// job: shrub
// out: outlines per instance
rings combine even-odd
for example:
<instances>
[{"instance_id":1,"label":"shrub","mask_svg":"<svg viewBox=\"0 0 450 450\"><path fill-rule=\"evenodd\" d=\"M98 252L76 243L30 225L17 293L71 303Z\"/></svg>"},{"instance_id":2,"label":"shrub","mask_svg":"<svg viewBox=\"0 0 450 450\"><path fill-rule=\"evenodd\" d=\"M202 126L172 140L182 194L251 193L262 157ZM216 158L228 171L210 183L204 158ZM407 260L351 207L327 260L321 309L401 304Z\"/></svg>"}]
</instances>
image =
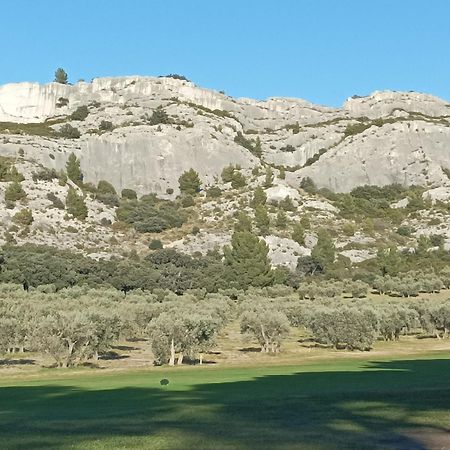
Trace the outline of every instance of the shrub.
<instances>
[{"instance_id":1,"label":"shrub","mask_svg":"<svg viewBox=\"0 0 450 450\"><path fill-rule=\"evenodd\" d=\"M371 123L363 123L359 122L355 124L348 124L344 132L345 137L352 136L362 133L372 125Z\"/></svg>"},{"instance_id":2,"label":"shrub","mask_svg":"<svg viewBox=\"0 0 450 450\"><path fill-rule=\"evenodd\" d=\"M191 233L194 235L196 235L200 233L200 228L198 226L194 226Z\"/></svg>"},{"instance_id":3,"label":"shrub","mask_svg":"<svg viewBox=\"0 0 450 450\"><path fill-rule=\"evenodd\" d=\"M104 217L100 220L100 225L105 226L103 227L107 227L111 226L112 223L111 220Z\"/></svg>"},{"instance_id":4,"label":"shrub","mask_svg":"<svg viewBox=\"0 0 450 450\"><path fill-rule=\"evenodd\" d=\"M285 146L280 148L280 151L283 152L289 152L291 153L296 151L296 148L293 146L289 144Z\"/></svg>"},{"instance_id":5,"label":"shrub","mask_svg":"<svg viewBox=\"0 0 450 450\"><path fill-rule=\"evenodd\" d=\"M60 137L70 139L76 139L80 138L81 135L78 129L74 127L69 124L63 124L65 125L61 126L57 134Z\"/></svg>"},{"instance_id":6,"label":"shrub","mask_svg":"<svg viewBox=\"0 0 450 450\"><path fill-rule=\"evenodd\" d=\"M345 223L342 228L342 232L347 236L352 236L354 235L356 231L356 227L355 224L351 223Z\"/></svg>"},{"instance_id":7,"label":"shrub","mask_svg":"<svg viewBox=\"0 0 450 450\"><path fill-rule=\"evenodd\" d=\"M219 198L222 194L222 190L217 186L213 186L206 191L206 196L210 198Z\"/></svg>"},{"instance_id":8,"label":"shrub","mask_svg":"<svg viewBox=\"0 0 450 450\"><path fill-rule=\"evenodd\" d=\"M89 110L87 106L85 105L81 105L83 106L79 106L69 117L71 120L82 121L86 119L89 114Z\"/></svg>"},{"instance_id":9,"label":"shrub","mask_svg":"<svg viewBox=\"0 0 450 450\"><path fill-rule=\"evenodd\" d=\"M174 193L174 189L172 188L167 188L166 190L166 194L171 195Z\"/></svg>"},{"instance_id":10,"label":"shrub","mask_svg":"<svg viewBox=\"0 0 450 450\"><path fill-rule=\"evenodd\" d=\"M12 220L16 223L23 226L27 226L31 225L34 219L33 220L33 215L31 210L29 209L22 209L13 216Z\"/></svg>"},{"instance_id":11,"label":"shrub","mask_svg":"<svg viewBox=\"0 0 450 450\"><path fill-rule=\"evenodd\" d=\"M21 173L19 173L17 169L13 164L10 168L9 172L7 175L5 180L3 181L13 181L20 182L24 181L25 178L24 177Z\"/></svg>"},{"instance_id":12,"label":"shrub","mask_svg":"<svg viewBox=\"0 0 450 450\"><path fill-rule=\"evenodd\" d=\"M112 131L114 128L113 123L110 121L103 120L100 122L99 129L99 130L104 131Z\"/></svg>"},{"instance_id":13,"label":"shrub","mask_svg":"<svg viewBox=\"0 0 450 450\"><path fill-rule=\"evenodd\" d=\"M181 204L183 208L191 207L195 205L195 203L194 198L190 195L186 195L181 198Z\"/></svg>"},{"instance_id":14,"label":"shrub","mask_svg":"<svg viewBox=\"0 0 450 450\"><path fill-rule=\"evenodd\" d=\"M33 181L50 181L58 178L58 174L55 169L46 168L42 168L37 172L33 172L32 177Z\"/></svg>"},{"instance_id":15,"label":"shrub","mask_svg":"<svg viewBox=\"0 0 450 450\"><path fill-rule=\"evenodd\" d=\"M167 114L161 105L160 105L153 111L152 115L149 120L150 125L153 125L166 124L170 122Z\"/></svg>"},{"instance_id":16,"label":"shrub","mask_svg":"<svg viewBox=\"0 0 450 450\"><path fill-rule=\"evenodd\" d=\"M54 207L58 209L65 209L64 203L52 192L51 192L46 195L47 199L51 201L53 207Z\"/></svg>"},{"instance_id":17,"label":"shrub","mask_svg":"<svg viewBox=\"0 0 450 450\"><path fill-rule=\"evenodd\" d=\"M125 188L121 191L121 195L122 199L132 200L136 200L137 198L137 194L135 190Z\"/></svg>"},{"instance_id":18,"label":"shrub","mask_svg":"<svg viewBox=\"0 0 450 450\"><path fill-rule=\"evenodd\" d=\"M362 298L366 296L368 291L368 286L367 284L359 280L349 283L347 290L351 294L353 298Z\"/></svg>"},{"instance_id":19,"label":"shrub","mask_svg":"<svg viewBox=\"0 0 450 450\"><path fill-rule=\"evenodd\" d=\"M22 174L18 172L17 168L13 164L12 158L0 156L0 181L5 182L11 181L15 181L20 182L24 180L24 178Z\"/></svg>"},{"instance_id":20,"label":"shrub","mask_svg":"<svg viewBox=\"0 0 450 450\"><path fill-rule=\"evenodd\" d=\"M436 247L441 247L443 246L445 242L445 238L443 235L433 234L429 236L431 246Z\"/></svg>"},{"instance_id":21,"label":"shrub","mask_svg":"<svg viewBox=\"0 0 450 450\"><path fill-rule=\"evenodd\" d=\"M149 249L154 250L158 250L163 248L163 244L162 244L161 240L157 239L152 239L148 245Z\"/></svg>"},{"instance_id":22,"label":"shrub","mask_svg":"<svg viewBox=\"0 0 450 450\"><path fill-rule=\"evenodd\" d=\"M16 181L15 181L8 185L8 186L5 190L5 201L10 202L14 202L22 200L26 198L26 194L22 187L20 183Z\"/></svg>"},{"instance_id":23,"label":"shrub","mask_svg":"<svg viewBox=\"0 0 450 450\"><path fill-rule=\"evenodd\" d=\"M179 80L187 81L189 82L190 80L184 76L179 74L167 74L169 75L161 76L162 77L171 78Z\"/></svg>"},{"instance_id":24,"label":"shrub","mask_svg":"<svg viewBox=\"0 0 450 450\"><path fill-rule=\"evenodd\" d=\"M184 211L180 210L177 203L167 200L158 200L155 195L147 195L138 200L129 200L121 202L116 212L118 220L130 224L139 232L160 232L169 229L181 226L187 219L187 215Z\"/></svg>"},{"instance_id":25,"label":"shrub","mask_svg":"<svg viewBox=\"0 0 450 450\"><path fill-rule=\"evenodd\" d=\"M239 145L240 145L248 150L255 155L255 156L260 157L262 153L261 144L259 137L256 140L244 138L246 137L239 131L235 137L233 141Z\"/></svg>"},{"instance_id":26,"label":"shrub","mask_svg":"<svg viewBox=\"0 0 450 450\"><path fill-rule=\"evenodd\" d=\"M56 102L56 107L59 108L66 106L69 104L69 99L63 97L59 97L57 103Z\"/></svg>"},{"instance_id":27,"label":"shrub","mask_svg":"<svg viewBox=\"0 0 450 450\"><path fill-rule=\"evenodd\" d=\"M200 181L198 173L192 168L190 170L183 173L179 178L179 188L182 194L195 195L200 191Z\"/></svg>"},{"instance_id":28,"label":"shrub","mask_svg":"<svg viewBox=\"0 0 450 450\"><path fill-rule=\"evenodd\" d=\"M300 188L301 188L308 193L313 194L317 193L317 188L313 180L309 177L306 177L302 179L300 183Z\"/></svg>"},{"instance_id":29,"label":"shrub","mask_svg":"<svg viewBox=\"0 0 450 450\"><path fill-rule=\"evenodd\" d=\"M119 199L116 192L115 188L108 182L104 180L100 180L97 187L96 192L95 198L106 205L111 207L119 205Z\"/></svg>"},{"instance_id":30,"label":"shrub","mask_svg":"<svg viewBox=\"0 0 450 450\"><path fill-rule=\"evenodd\" d=\"M409 226L410 225L403 225L397 228L397 234L400 234L398 235L403 236L410 237L413 232L414 234L414 228Z\"/></svg>"}]
</instances>

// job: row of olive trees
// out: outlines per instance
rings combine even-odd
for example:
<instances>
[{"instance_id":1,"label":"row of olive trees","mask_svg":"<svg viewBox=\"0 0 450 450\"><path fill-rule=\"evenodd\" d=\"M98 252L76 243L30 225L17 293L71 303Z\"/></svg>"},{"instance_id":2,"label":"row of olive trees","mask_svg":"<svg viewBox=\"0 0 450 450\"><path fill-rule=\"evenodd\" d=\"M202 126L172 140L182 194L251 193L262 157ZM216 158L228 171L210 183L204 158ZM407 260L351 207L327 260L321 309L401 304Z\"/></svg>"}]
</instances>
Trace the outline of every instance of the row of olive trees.
<instances>
[{"instance_id":1,"label":"row of olive trees","mask_svg":"<svg viewBox=\"0 0 450 450\"><path fill-rule=\"evenodd\" d=\"M147 339L151 342L156 364L175 364L175 353L178 353L177 363L182 364L184 355L202 361L203 353L210 349L219 330L229 315L230 301L227 297L216 294L205 295L202 299L190 294L180 297L166 290L162 295L137 292L124 297L122 293L113 289L89 289L85 287L78 287L62 290L57 293L44 293L42 289L31 290L28 294L19 285L0 285L0 353L11 353L26 350L39 352L52 357L58 367L68 367L78 365L88 361L97 361L100 355L109 351L114 343L121 339Z\"/></svg>"},{"instance_id":2,"label":"row of olive trees","mask_svg":"<svg viewBox=\"0 0 450 450\"><path fill-rule=\"evenodd\" d=\"M259 291L255 289L242 295L240 306L241 316L241 331L250 336L260 344L262 352L279 352L283 341L288 337L291 327L301 327L307 331L316 342L332 346L337 349L344 348L350 350L370 350L376 340L398 340L402 334L434 335L438 338L448 338L450 331L450 299L446 301L436 301L416 299L407 302L399 300L382 300L376 302L368 300L327 298L301 299L292 292L285 292L282 296L270 295L268 288Z\"/></svg>"},{"instance_id":3,"label":"row of olive trees","mask_svg":"<svg viewBox=\"0 0 450 450\"><path fill-rule=\"evenodd\" d=\"M293 327L303 327L317 343L350 350L369 350L376 339L397 340L403 334L417 333L444 338L449 336L450 324L450 300L443 302L424 300L381 300L376 302L362 299L342 299L328 297L302 298L291 288L284 286L272 286L264 288L253 288L246 291L230 289L211 295L200 289L189 291L182 295L177 295L167 290L155 289L152 293L134 291L126 296L114 289L90 289L86 287L75 287L45 294L45 287L24 291L20 285L4 284L0 286L0 352L7 353L26 350L40 352L53 358L58 367L69 367L97 360L119 340L140 339L148 340L153 350L155 364L182 364L185 359L203 361L203 355L214 347L219 332L228 321L239 318L241 333L259 344L262 352L277 353Z\"/></svg>"},{"instance_id":4,"label":"row of olive trees","mask_svg":"<svg viewBox=\"0 0 450 450\"><path fill-rule=\"evenodd\" d=\"M450 289L450 268L446 267L442 272L437 275L433 273L427 274L420 272L408 272L399 276L391 276L387 275L383 277L379 276L376 277L373 282L373 288L381 294L395 295L403 297L411 297L416 296L420 293L429 293L440 292L443 288Z\"/></svg>"},{"instance_id":5,"label":"row of olive trees","mask_svg":"<svg viewBox=\"0 0 450 450\"><path fill-rule=\"evenodd\" d=\"M331 345L335 348L345 348L351 350L369 350L376 339L389 340L398 340L402 334L415 333L429 335L434 335L438 338L448 337L450 329L450 300L442 302L418 299L406 302L398 301L380 301L376 302L365 300L348 301L324 299L306 300L286 302L283 308L292 326L302 326L309 330L316 341L322 343Z\"/></svg>"},{"instance_id":6,"label":"row of olive trees","mask_svg":"<svg viewBox=\"0 0 450 450\"><path fill-rule=\"evenodd\" d=\"M444 289L450 289L450 268L446 267L441 272L437 274L433 272L427 273L415 271L411 271L395 277L389 275L381 276L376 276L371 284L366 283L360 280L355 281L351 280L339 281L335 280L315 281L300 284L297 291L301 299L308 299L340 297L347 294L354 298L364 298L372 289L379 294L383 294L395 297L415 297L421 293L437 293Z\"/></svg>"}]
</instances>

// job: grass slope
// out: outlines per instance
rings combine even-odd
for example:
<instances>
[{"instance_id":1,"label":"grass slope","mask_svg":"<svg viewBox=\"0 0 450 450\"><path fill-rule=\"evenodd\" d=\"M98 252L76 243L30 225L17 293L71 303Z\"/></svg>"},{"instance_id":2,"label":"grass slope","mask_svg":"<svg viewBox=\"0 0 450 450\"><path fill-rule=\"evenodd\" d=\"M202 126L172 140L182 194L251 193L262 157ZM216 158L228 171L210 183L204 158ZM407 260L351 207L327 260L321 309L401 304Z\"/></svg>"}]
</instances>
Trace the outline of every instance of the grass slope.
<instances>
[{"instance_id":1,"label":"grass slope","mask_svg":"<svg viewBox=\"0 0 450 450\"><path fill-rule=\"evenodd\" d=\"M121 448L182 449L368 449L376 448L409 449L447 448L450 422L450 351L428 355L427 359L319 361L297 366L220 368L211 367L170 369L164 368L118 372L95 373L63 371L42 371L37 377L5 378L0 384L0 448L5 449L113 449ZM160 384L162 378L170 379L167 387Z\"/></svg>"}]
</instances>

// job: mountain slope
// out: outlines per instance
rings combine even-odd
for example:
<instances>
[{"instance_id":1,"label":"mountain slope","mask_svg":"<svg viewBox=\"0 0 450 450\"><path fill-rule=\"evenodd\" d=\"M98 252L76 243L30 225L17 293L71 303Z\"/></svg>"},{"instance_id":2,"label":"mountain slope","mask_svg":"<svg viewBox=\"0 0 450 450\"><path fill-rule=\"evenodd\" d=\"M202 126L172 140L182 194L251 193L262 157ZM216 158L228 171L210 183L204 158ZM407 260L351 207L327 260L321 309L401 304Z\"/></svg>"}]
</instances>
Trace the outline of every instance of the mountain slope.
<instances>
[{"instance_id":1,"label":"mountain slope","mask_svg":"<svg viewBox=\"0 0 450 450\"><path fill-rule=\"evenodd\" d=\"M0 87L0 119L3 131L10 130L9 142L0 145L0 154L14 154L22 147L26 154L48 167L62 168L71 151L80 157L86 180L95 183L105 178L119 190L125 187L135 189L142 194L152 191L164 195L167 189L177 190L177 180L180 174L191 167L198 171L205 184L212 184L223 168L231 163L247 168L267 163L279 168L283 165L289 172L287 178L290 185L297 188L302 177L311 177L319 187L325 187L338 192L347 192L357 186L365 184L383 185L394 183L434 186L448 185L448 178L442 169L450 169L450 104L430 95L414 93L377 92L368 97L357 97L347 100L341 109L322 107L298 99L272 98L265 101L231 98L222 93L200 88L187 81L170 78L124 77L94 79L92 83L79 82L74 85L18 83ZM77 127L81 133L81 139L72 140L52 137L52 129L57 130L63 122ZM151 117L158 105L169 115L169 123L152 124ZM67 117L78 108L88 104L89 114L84 121L74 121ZM47 119L51 123L40 133L48 136L29 135L33 123L37 127ZM18 137L5 122L24 123L19 128L25 135ZM261 143L261 156L248 150L258 137ZM115 130L100 132L98 127L102 121L110 121ZM244 139L236 139L240 132Z\"/></svg>"}]
</instances>

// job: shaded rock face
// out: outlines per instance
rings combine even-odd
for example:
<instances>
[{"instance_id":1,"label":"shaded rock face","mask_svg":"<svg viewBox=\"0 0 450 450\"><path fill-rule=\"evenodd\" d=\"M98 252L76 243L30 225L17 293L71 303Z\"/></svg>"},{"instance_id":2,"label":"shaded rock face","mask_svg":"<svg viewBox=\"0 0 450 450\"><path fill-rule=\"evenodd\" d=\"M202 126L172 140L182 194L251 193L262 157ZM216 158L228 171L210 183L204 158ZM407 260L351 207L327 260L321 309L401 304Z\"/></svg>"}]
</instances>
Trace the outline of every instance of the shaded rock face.
<instances>
[{"instance_id":1,"label":"shaded rock face","mask_svg":"<svg viewBox=\"0 0 450 450\"><path fill-rule=\"evenodd\" d=\"M165 195L167 189L177 190L179 175L192 167L198 171L205 186L215 183L223 168L230 164L237 164L246 169L265 163L286 168L286 183L296 190L304 177L311 177L317 185L339 192L347 192L357 186L367 184L382 185L394 183L427 185L431 188L449 185L450 181L444 170L450 168L450 105L446 101L426 94L398 92L376 92L370 96L349 98L341 109L318 106L299 99L285 98L270 98L265 101L232 98L222 93L198 87L191 82L162 77L127 77L94 79L91 83L79 82L74 85L23 83L0 86L0 122L40 123L50 118L58 118L78 128L82 135L80 139L71 140L52 137L8 133L8 140L0 139L0 155L14 154L21 148L31 157L46 166L62 169L71 151L80 157L86 181L96 183L102 179L108 180L119 190L125 187L135 189L141 194L151 192ZM235 141L238 131L251 143L258 137L261 141L262 155L260 159L251 153L248 147ZM158 106L162 106L170 118L171 124L152 125L149 118ZM83 104L89 107L89 116L83 121L70 121L69 115ZM99 133L99 126L102 121L111 121L115 130ZM61 124L50 125L56 130Z\"/></svg>"},{"instance_id":2,"label":"shaded rock face","mask_svg":"<svg viewBox=\"0 0 450 450\"><path fill-rule=\"evenodd\" d=\"M153 192L164 193L171 188L177 191L178 179L181 174L191 168L195 168L204 184L214 184L214 179L219 177L221 170L229 164L239 164L244 168L249 167L257 161L243 149L235 145L220 144L216 141L211 141L206 145L202 145L203 135L197 131L181 134L177 136L158 136L138 130L134 130L125 137L119 138L113 135L89 139L80 153L81 164L88 180L108 179L118 190L125 188L133 188L139 193Z\"/></svg>"}]
</instances>

